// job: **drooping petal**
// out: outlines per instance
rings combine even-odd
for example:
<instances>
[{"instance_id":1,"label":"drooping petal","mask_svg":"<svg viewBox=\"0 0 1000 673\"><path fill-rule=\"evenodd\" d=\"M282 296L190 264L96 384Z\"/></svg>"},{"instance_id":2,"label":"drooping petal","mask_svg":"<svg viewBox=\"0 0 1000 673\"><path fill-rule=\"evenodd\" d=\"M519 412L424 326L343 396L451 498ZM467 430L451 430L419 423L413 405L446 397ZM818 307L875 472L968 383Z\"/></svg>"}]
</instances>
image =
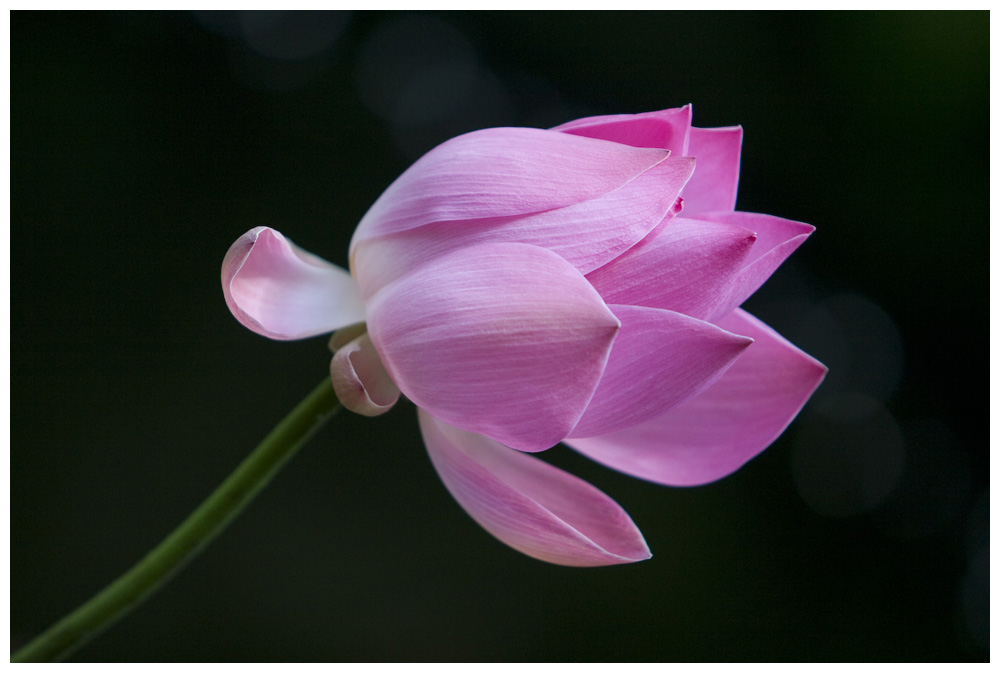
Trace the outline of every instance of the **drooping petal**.
<instances>
[{"instance_id":1,"label":"drooping petal","mask_svg":"<svg viewBox=\"0 0 1000 673\"><path fill-rule=\"evenodd\" d=\"M569 437L587 437L606 434L632 426L659 415L702 391L722 375L752 343L752 339L725 331L716 326L673 311L637 306L610 305L612 310L622 323L602 377L587 408Z\"/></svg>"},{"instance_id":2,"label":"drooping petal","mask_svg":"<svg viewBox=\"0 0 1000 673\"><path fill-rule=\"evenodd\" d=\"M330 371L332 383L338 399L348 410L367 416L378 416L388 411L398 401L400 390L388 375L368 335L365 333L337 349L331 361Z\"/></svg>"},{"instance_id":3,"label":"drooping petal","mask_svg":"<svg viewBox=\"0 0 1000 673\"><path fill-rule=\"evenodd\" d=\"M729 302L733 284L755 244L756 236L752 231L733 225L720 224L677 217L608 264L588 274L588 278L608 304L627 304L669 309L701 319L715 315L720 305Z\"/></svg>"},{"instance_id":4,"label":"drooping petal","mask_svg":"<svg viewBox=\"0 0 1000 673\"><path fill-rule=\"evenodd\" d=\"M648 559L651 555L641 534L625 511L605 494L588 483L537 458L502 445L482 435L466 432L449 425L420 408L419 413L420 427L430 458L447 489L474 520L502 542L534 558L567 566L600 566L634 562Z\"/></svg>"},{"instance_id":5,"label":"drooping petal","mask_svg":"<svg viewBox=\"0 0 1000 673\"><path fill-rule=\"evenodd\" d=\"M673 486L687 486L708 483L732 473L771 444L799 412L825 375L826 367L792 345L766 325L738 308L718 323L725 329L752 337L754 342L722 377L699 395L659 417L625 430L599 437L568 440L567 444L588 456L617 470L648 480Z\"/></svg>"},{"instance_id":6,"label":"drooping petal","mask_svg":"<svg viewBox=\"0 0 1000 673\"><path fill-rule=\"evenodd\" d=\"M407 397L442 420L469 431L481 433L521 450L544 450L559 442L576 424L600 378L620 323L584 277L565 260L548 250L524 244L494 243L469 247L437 258L377 292L369 301L367 322L370 336L389 373Z\"/></svg>"},{"instance_id":7,"label":"drooping petal","mask_svg":"<svg viewBox=\"0 0 1000 673\"><path fill-rule=\"evenodd\" d=\"M689 104L683 107L639 114L627 114L596 116L579 119L555 127L551 130L583 136L607 140L637 147L650 147L667 149L675 156L690 156L688 149L688 139L691 128L692 108Z\"/></svg>"},{"instance_id":8,"label":"drooping petal","mask_svg":"<svg viewBox=\"0 0 1000 673\"><path fill-rule=\"evenodd\" d=\"M713 320L724 315L741 304L765 282L788 256L798 248L814 230L812 225L763 214L743 212L717 212L698 215L699 219L704 219L753 231L756 235L756 240L741 268L730 284L728 295L715 309L709 319Z\"/></svg>"},{"instance_id":9,"label":"drooping petal","mask_svg":"<svg viewBox=\"0 0 1000 673\"><path fill-rule=\"evenodd\" d=\"M638 148L538 129L524 128L495 128L473 132L447 141L427 153L391 184L361 220L352 240L351 251L365 239L423 226L428 223L514 216L564 207L615 190L665 159L669 152L658 149Z\"/></svg>"},{"instance_id":10,"label":"drooping petal","mask_svg":"<svg viewBox=\"0 0 1000 673\"><path fill-rule=\"evenodd\" d=\"M247 232L231 246L224 259L221 276L225 300L233 315L245 326L257 333L273 339L287 340L304 338L333 331L341 327L364 320L364 304L357 285L347 271L297 247L277 231L266 227L257 227Z\"/></svg>"},{"instance_id":11,"label":"drooping petal","mask_svg":"<svg viewBox=\"0 0 1000 673\"><path fill-rule=\"evenodd\" d=\"M694 175L685 188L683 195L685 203L685 214L692 218L705 211L731 211L735 208L740 167L740 160L742 140L742 126L700 129L695 127L691 129L688 153L697 159L697 167Z\"/></svg>"},{"instance_id":12,"label":"drooping petal","mask_svg":"<svg viewBox=\"0 0 1000 673\"><path fill-rule=\"evenodd\" d=\"M507 218L489 218L470 221L439 222L389 235L364 239L354 249L353 266L364 296L369 297L386 284L433 258L450 251L482 243L499 242L522 242L553 250L584 273L603 265L633 246L672 213L678 195L694 169L694 159L669 157L619 188L588 200L552 210Z\"/></svg>"}]
</instances>

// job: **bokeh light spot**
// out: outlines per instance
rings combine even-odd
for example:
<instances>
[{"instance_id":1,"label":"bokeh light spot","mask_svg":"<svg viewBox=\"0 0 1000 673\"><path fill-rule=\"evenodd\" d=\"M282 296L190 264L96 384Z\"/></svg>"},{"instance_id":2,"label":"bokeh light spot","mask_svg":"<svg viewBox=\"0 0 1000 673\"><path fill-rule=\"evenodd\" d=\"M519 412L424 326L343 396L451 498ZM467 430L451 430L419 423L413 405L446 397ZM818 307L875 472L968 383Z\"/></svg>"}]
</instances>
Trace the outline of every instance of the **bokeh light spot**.
<instances>
[{"instance_id":1,"label":"bokeh light spot","mask_svg":"<svg viewBox=\"0 0 1000 673\"><path fill-rule=\"evenodd\" d=\"M942 533L954 526L969 505L972 482L972 470L968 455L962 449L957 439L947 426L935 419L921 419L903 425L906 442L906 462L899 484L891 497L874 515L875 522L883 532L911 538Z\"/></svg>"},{"instance_id":2,"label":"bokeh light spot","mask_svg":"<svg viewBox=\"0 0 1000 673\"><path fill-rule=\"evenodd\" d=\"M891 317L880 306L860 294L839 294L816 304L805 313L795 330L789 334L789 339L829 366L829 372L814 399L818 400L851 391L858 391L880 401L887 401L896 390L902 375L904 360L903 342L899 331Z\"/></svg>"},{"instance_id":3,"label":"bokeh light spot","mask_svg":"<svg viewBox=\"0 0 1000 673\"><path fill-rule=\"evenodd\" d=\"M246 88L273 92L294 90L310 84L326 69L333 47L344 33L351 19L351 11L193 11L192 15L199 25L208 31L226 38L229 64L233 78Z\"/></svg>"},{"instance_id":4,"label":"bokeh light spot","mask_svg":"<svg viewBox=\"0 0 1000 673\"><path fill-rule=\"evenodd\" d=\"M356 77L359 95L368 108L387 121L398 121L400 93L407 91L411 81L422 73L447 66L457 70L477 67L477 59L473 48L457 29L439 19L417 15L405 15L393 18L377 26L371 33L362 49L358 63ZM431 98L435 92L425 92L424 97ZM408 97L412 104L416 94L410 93Z\"/></svg>"},{"instance_id":5,"label":"bokeh light spot","mask_svg":"<svg viewBox=\"0 0 1000 673\"><path fill-rule=\"evenodd\" d=\"M330 48L345 30L350 18L350 11L297 11L278 10L274 11L240 11L240 24L244 41L252 49L264 57L283 60L298 60L316 56Z\"/></svg>"},{"instance_id":6,"label":"bokeh light spot","mask_svg":"<svg viewBox=\"0 0 1000 673\"><path fill-rule=\"evenodd\" d=\"M506 87L496 75L481 63L473 47L458 29L440 19L419 15L393 16L374 28L362 48L355 75L360 99L372 112L389 123L395 144L408 163L448 138L481 128L513 124L512 104Z\"/></svg>"},{"instance_id":7,"label":"bokeh light spot","mask_svg":"<svg viewBox=\"0 0 1000 673\"><path fill-rule=\"evenodd\" d=\"M799 494L812 509L822 515L836 517L855 515L872 510L885 501L895 488L903 470L905 455L903 436L894 418L877 400L858 392L831 397L816 406L819 412L804 420L793 445L792 459L793 475Z\"/></svg>"},{"instance_id":8,"label":"bokeh light spot","mask_svg":"<svg viewBox=\"0 0 1000 673\"><path fill-rule=\"evenodd\" d=\"M989 586L989 547L982 548L970 563L961 588L961 609L966 629L977 646L983 648L989 647L989 599L990 595Z\"/></svg>"}]
</instances>

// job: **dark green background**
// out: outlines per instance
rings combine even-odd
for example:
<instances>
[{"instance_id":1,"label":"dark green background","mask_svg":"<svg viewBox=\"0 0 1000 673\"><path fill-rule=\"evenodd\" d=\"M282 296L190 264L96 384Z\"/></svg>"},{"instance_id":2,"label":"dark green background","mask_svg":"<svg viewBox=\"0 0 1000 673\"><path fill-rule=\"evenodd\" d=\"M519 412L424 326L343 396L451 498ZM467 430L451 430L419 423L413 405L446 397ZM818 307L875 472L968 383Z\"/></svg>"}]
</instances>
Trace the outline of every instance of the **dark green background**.
<instances>
[{"instance_id":1,"label":"dark green background","mask_svg":"<svg viewBox=\"0 0 1000 673\"><path fill-rule=\"evenodd\" d=\"M743 124L745 135L739 206L813 223L818 232L747 306L832 367L829 393L871 394L904 442L908 486L874 508L833 517L812 509L797 487L796 466L822 446L845 455L871 438L854 426L824 422L815 401L777 444L735 475L699 489L669 489L619 475L557 447L551 457L617 498L642 529L655 557L635 566L580 570L551 566L514 553L479 529L449 497L427 460L409 403L374 421L344 413L322 432L222 537L154 599L74 657L88 661L275 660L985 660L988 595L988 55L989 13L564 13L350 14L338 39L317 57L283 62L255 54L234 30L238 17L167 13L14 13L11 19L11 636L15 648L125 570L176 525L327 370L325 340L272 343L241 328L224 307L217 271L230 242L252 226L271 225L309 249L343 265L352 227L387 184L421 152L454 134L487 125L551 125L589 114L638 112L693 103L698 126ZM439 54L465 54L464 66L417 84L405 79ZM872 332L837 306L878 305L897 331ZM838 352L813 312L839 317L854 353ZM409 99L392 114L386 106L406 85ZM379 66L387 44L398 45L404 55ZM922 513L924 524L898 525L900 514Z\"/></svg>"}]
</instances>

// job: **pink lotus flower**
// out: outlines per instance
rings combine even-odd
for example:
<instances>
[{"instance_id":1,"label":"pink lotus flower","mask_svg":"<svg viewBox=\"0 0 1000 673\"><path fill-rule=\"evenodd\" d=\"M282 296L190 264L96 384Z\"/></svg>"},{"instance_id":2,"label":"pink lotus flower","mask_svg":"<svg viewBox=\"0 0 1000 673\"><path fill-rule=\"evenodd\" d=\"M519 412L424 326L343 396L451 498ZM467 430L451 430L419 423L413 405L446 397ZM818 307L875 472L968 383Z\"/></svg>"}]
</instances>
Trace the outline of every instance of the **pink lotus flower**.
<instances>
[{"instance_id":1,"label":"pink lotus flower","mask_svg":"<svg viewBox=\"0 0 1000 673\"><path fill-rule=\"evenodd\" d=\"M254 228L234 243L223 262L222 279L228 307L245 326L272 339L299 339L333 331L331 375L337 395L348 409L372 416L388 410L402 393L417 405L422 434L433 464L450 492L475 520L504 543L536 558L567 565L605 565L643 560L651 556L642 535L619 505L591 485L530 455L562 442L605 465L646 480L677 486L701 484L729 475L776 440L825 376L826 368L739 307L808 236L814 227L770 216L735 211L742 128L693 129L689 106L652 113L584 118L552 129L493 128L456 137L423 156L390 186L362 219L350 244L350 273L302 250L271 228Z\"/></svg>"}]
</instances>

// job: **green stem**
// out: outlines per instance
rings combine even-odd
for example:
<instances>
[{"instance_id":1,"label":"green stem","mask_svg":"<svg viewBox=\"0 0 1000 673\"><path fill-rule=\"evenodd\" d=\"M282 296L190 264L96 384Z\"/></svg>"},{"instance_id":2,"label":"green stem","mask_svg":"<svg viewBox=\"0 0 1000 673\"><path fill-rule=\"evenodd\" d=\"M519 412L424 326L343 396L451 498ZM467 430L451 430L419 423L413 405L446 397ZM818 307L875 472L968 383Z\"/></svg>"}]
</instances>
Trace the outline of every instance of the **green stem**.
<instances>
[{"instance_id":1,"label":"green stem","mask_svg":"<svg viewBox=\"0 0 1000 673\"><path fill-rule=\"evenodd\" d=\"M130 570L87 602L55 624L12 656L12 662L43 661L60 661L96 636L141 603L163 585L227 526L271 479L283 465L340 407L328 377L291 411L221 485L172 533Z\"/></svg>"}]
</instances>

